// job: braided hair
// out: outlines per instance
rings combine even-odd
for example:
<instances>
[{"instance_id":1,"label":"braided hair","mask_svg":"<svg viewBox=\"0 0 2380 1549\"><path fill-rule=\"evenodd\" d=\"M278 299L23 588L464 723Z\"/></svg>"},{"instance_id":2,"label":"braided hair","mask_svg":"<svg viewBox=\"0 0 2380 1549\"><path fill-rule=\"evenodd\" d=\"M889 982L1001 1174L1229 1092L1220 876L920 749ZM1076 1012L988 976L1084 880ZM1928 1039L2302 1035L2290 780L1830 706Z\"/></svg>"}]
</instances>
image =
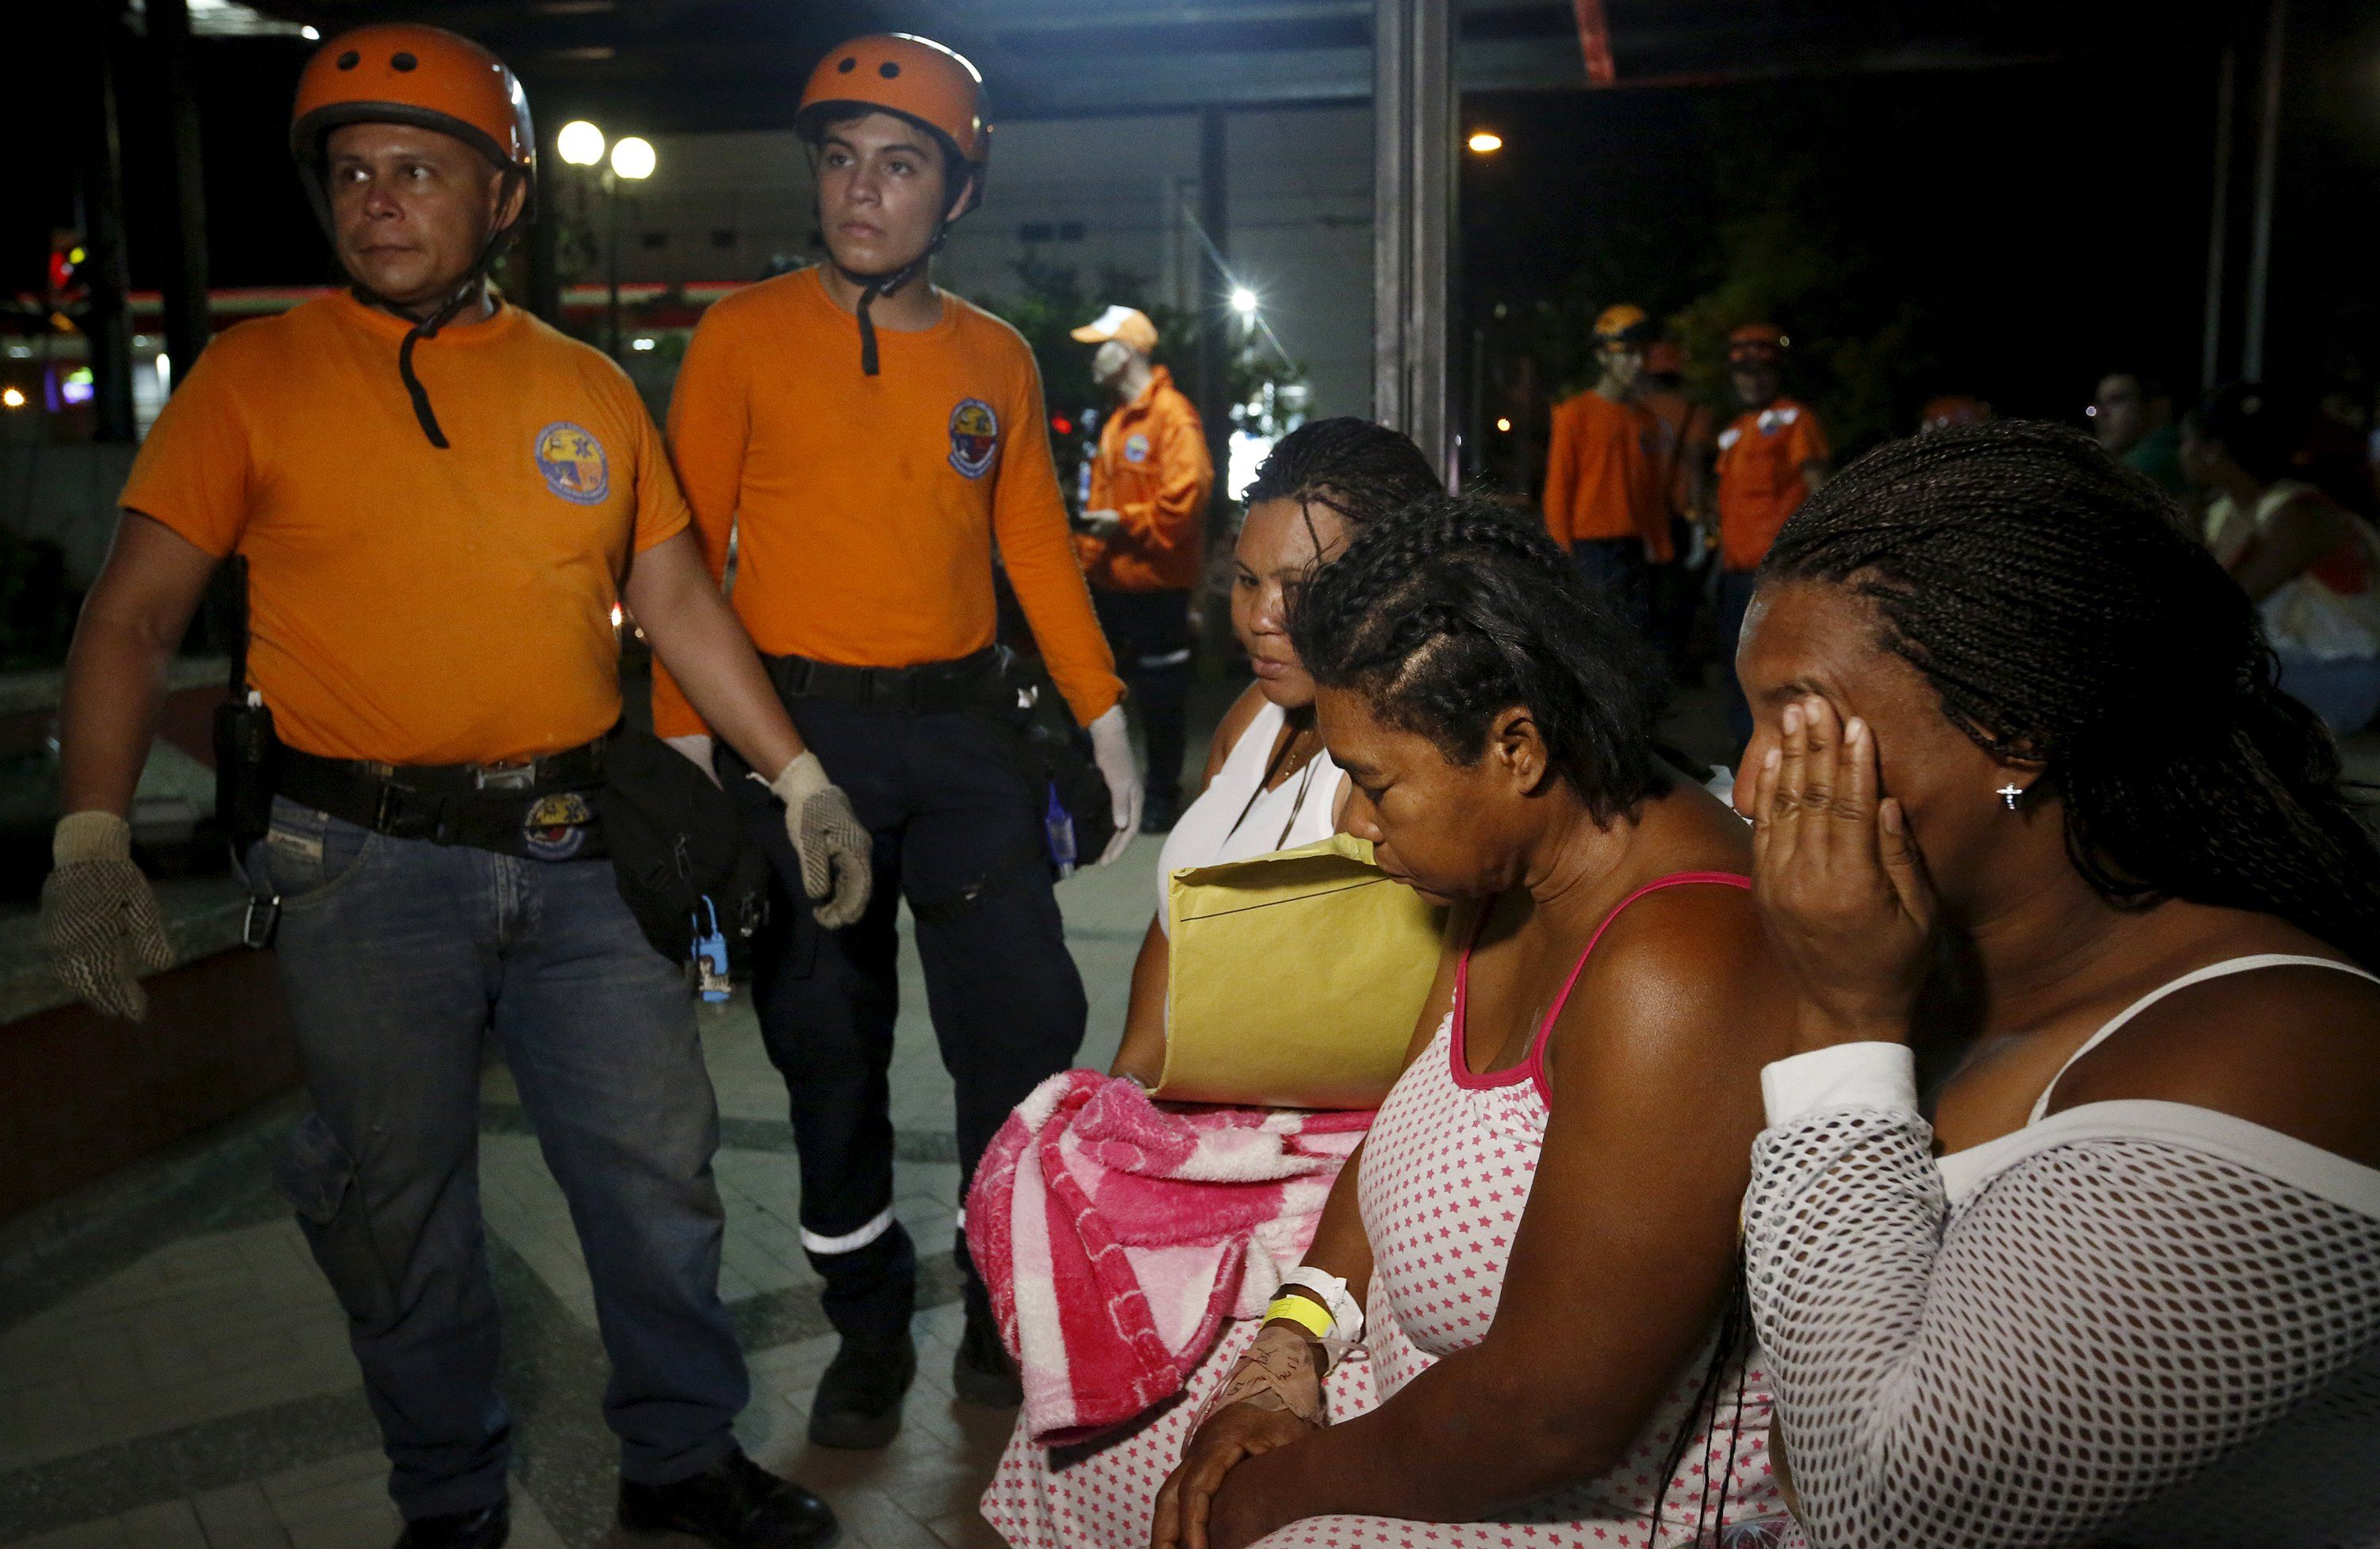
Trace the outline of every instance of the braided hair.
<instances>
[{"instance_id":1,"label":"braided hair","mask_svg":"<svg viewBox=\"0 0 2380 1549\"><path fill-rule=\"evenodd\" d=\"M1272 500L1291 500L1302 506L1321 505L1338 514L1351 529L1443 489L1436 474L1415 442L1397 431L1351 416L1310 421L1285 436L1264 461L1242 499L1247 506Z\"/></svg>"},{"instance_id":2,"label":"braided hair","mask_svg":"<svg viewBox=\"0 0 2380 1549\"><path fill-rule=\"evenodd\" d=\"M1666 785L1652 737L1666 699L1666 677L1651 654L1528 514L1485 500L1438 494L1407 505L1364 526L1340 560L1318 572L1291 599L1290 634L1301 660L1318 685L1359 691L1383 722L1428 737L1449 759L1469 766L1483 756L1496 715L1512 706L1526 707L1545 741L1555 768L1571 782L1598 822L1609 822Z\"/></svg>"},{"instance_id":3,"label":"braided hair","mask_svg":"<svg viewBox=\"0 0 2380 1549\"><path fill-rule=\"evenodd\" d=\"M1843 585L1873 602L1884 619L1879 647L1907 660L1929 680L1949 721L1993 756L2038 763L2064 799L2065 844L2073 865L2105 899L2140 908L2168 898L2276 914L2369 966L2380 969L2380 858L2342 784L2339 751L2313 712L2277 688L2277 663L2254 605L2180 523L2170 501L2074 430L2010 419L1890 443L1863 457L1806 501L1783 527L1762 569L1765 581L1811 579Z\"/></svg>"}]
</instances>

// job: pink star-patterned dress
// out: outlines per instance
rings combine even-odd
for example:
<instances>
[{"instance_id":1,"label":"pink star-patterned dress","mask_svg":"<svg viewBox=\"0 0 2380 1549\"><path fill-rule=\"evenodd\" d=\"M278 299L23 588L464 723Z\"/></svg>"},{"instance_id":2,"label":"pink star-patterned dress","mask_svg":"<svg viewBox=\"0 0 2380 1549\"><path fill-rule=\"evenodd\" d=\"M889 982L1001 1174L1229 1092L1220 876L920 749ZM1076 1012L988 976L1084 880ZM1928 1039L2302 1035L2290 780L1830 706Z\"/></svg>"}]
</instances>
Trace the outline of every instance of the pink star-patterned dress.
<instances>
[{"instance_id":1,"label":"pink star-patterned dress","mask_svg":"<svg viewBox=\"0 0 2380 1549\"><path fill-rule=\"evenodd\" d=\"M1366 1349L1337 1365L1324 1384L1334 1423L1375 1409L1437 1361L1481 1341L1493 1320L1514 1233L1525 1207L1547 1127L1544 1041L1570 992L1565 985L1522 1065L1480 1076L1470 1072L1462 1047L1468 951L1459 970L1454 1009L1384 1102L1364 1147L1357 1196L1376 1261L1367 1300ZM1624 1458L1605 1475L1550 1492L1506 1521L1441 1524L1346 1516L1305 1519L1266 1538L1258 1549L1541 1549L1574 1545L1716 1544L1742 1549L1771 1543L1789 1525L1767 1453L1771 1398L1757 1353L1725 1372L1710 1412L1696 1411L1710 1357L1707 1345L1685 1368ZM1016 1549L1139 1549L1148 1543L1157 1493L1181 1458L1197 1416L1256 1336L1257 1320L1233 1324L1177 1399L1118 1435L1057 1452L1036 1446L1018 1430L980 1504L984 1518ZM1658 888L1699 883L1746 886L1730 874L1682 873L1640 889L1612 914ZM1671 1478L1656 1481L1682 1425L1694 1431Z\"/></svg>"}]
</instances>

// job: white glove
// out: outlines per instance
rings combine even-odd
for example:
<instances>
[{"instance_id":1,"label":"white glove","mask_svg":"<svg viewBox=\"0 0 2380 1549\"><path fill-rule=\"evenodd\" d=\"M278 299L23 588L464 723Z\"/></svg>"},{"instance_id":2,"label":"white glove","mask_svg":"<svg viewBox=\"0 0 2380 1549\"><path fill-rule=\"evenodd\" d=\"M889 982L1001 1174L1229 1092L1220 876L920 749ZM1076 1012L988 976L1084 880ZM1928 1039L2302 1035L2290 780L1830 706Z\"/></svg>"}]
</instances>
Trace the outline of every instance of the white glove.
<instances>
[{"instance_id":1,"label":"white glove","mask_svg":"<svg viewBox=\"0 0 2380 1549\"><path fill-rule=\"evenodd\" d=\"M718 781L713 762L713 739L709 733L691 733L664 738L664 742L694 763L717 786Z\"/></svg>"},{"instance_id":2,"label":"white glove","mask_svg":"<svg viewBox=\"0 0 2380 1549\"><path fill-rule=\"evenodd\" d=\"M828 929L838 929L856 923L867 908L872 883L872 839L857 818L847 795L830 782L816 754L806 751L789 763L767 786L784 803L786 829L800 862L804 889L813 902L816 920Z\"/></svg>"},{"instance_id":3,"label":"white glove","mask_svg":"<svg viewBox=\"0 0 2380 1549\"><path fill-rule=\"evenodd\" d=\"M56 978L81 999L104 1013L138 1022L145 1016L147 998L138 981L140 974L172 968L176 960L150 883L129 857L129 824L114 813L91 809L61 817L54 833L54 870L41 891L41 926L50 964Z\"/></svg>"},{"instance_id":4,"label":"white glove","mask_svg":"<svg viewBox=\"0 0 2380 1549\"><path fill-rule=\"evenodd\" d=\"M1092 742L1095 764L1106 781L1111 798L1116 833L1096 864L1103 865L1112 863L1123 854L1138 830L1144 802L1144 783L1131 748L1123 708L1121 701L1093 721L1088 729Z\"/></svg>"}]
</instances>

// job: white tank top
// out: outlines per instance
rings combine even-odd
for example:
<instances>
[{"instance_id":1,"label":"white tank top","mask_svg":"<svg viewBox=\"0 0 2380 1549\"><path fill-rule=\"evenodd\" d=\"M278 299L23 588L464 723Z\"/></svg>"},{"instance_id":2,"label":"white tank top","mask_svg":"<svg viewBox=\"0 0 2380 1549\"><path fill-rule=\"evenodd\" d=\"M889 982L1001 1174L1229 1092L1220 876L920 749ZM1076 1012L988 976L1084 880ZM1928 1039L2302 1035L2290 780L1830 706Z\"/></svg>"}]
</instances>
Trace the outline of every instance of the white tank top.
<instances>
[{"instance_id":1,"label":"white tank top","mask_svg":"<svg viewBox=\"0 0 2380 1549\"><path fill-rule=\"evenodd\" d=\"M1169 883L1174 872L1251 857L1318 841L1331 834L1342 773L1324 750L1272 791L1259 790L1286 717L1281 708L1266 700L1235 743L1207 789L1182 813L1163 845L1157 877L1157 917L1161 929L1168 929Z\"/></svg>"}]
</instances>

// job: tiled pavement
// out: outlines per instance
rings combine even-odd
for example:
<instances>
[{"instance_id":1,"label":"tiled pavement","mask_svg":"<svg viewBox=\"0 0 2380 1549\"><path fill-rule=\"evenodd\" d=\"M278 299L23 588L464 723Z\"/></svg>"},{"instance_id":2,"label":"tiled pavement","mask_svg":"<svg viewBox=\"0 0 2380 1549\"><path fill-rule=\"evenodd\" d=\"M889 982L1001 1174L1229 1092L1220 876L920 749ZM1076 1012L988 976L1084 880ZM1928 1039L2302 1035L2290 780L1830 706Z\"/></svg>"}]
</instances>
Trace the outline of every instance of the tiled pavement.
<instances>
[{"instance_id":1,"label":"tiled pavement","mask_svg":"<svg viewBox=\"0 0 2380 1549\"><path fill-rule=\"evenodd\" d=\"M54 1549L386 1549L399 1527L339 1312L268 1177L269 1156L300 1107L293 1098L0 1229L0 1545ZM704 1023L704 1044L722 1110L718 1174L728 1214L722 1287L749 1352L755 1396L737 1430L754 1457L818 1488L837 1506L853 1549L976 1549L997 1544L974 1506L1006 1436L1009 1417L955 1402L947 1384L960 1319L949 1248L957 1198L949 1083L935 1054L914 952L905 946L903 1013L892 1083L898 1146L896 1209L926 1258L919 1314L920 1375L900 1439L880 1455L810 1450L804 1439L808 1395L833 1349L795 1235L798 1192L781 1080L767 1061L747 1001ZM484 1081L480 1168L492 1258L506 1317L504 1389L516 1414L513 1543L526 1549L630 1543L609 1524L616 1453L598 1414L604 1371L584 1267L563 1205L500 1065ZM1104 1064L1120 1028L1132 958L1151 910L1158 844L1144 839L1114 867L1068 881L1059 891L1092 1005L1085 1062Z\"/></svg>"}]
</instances>

